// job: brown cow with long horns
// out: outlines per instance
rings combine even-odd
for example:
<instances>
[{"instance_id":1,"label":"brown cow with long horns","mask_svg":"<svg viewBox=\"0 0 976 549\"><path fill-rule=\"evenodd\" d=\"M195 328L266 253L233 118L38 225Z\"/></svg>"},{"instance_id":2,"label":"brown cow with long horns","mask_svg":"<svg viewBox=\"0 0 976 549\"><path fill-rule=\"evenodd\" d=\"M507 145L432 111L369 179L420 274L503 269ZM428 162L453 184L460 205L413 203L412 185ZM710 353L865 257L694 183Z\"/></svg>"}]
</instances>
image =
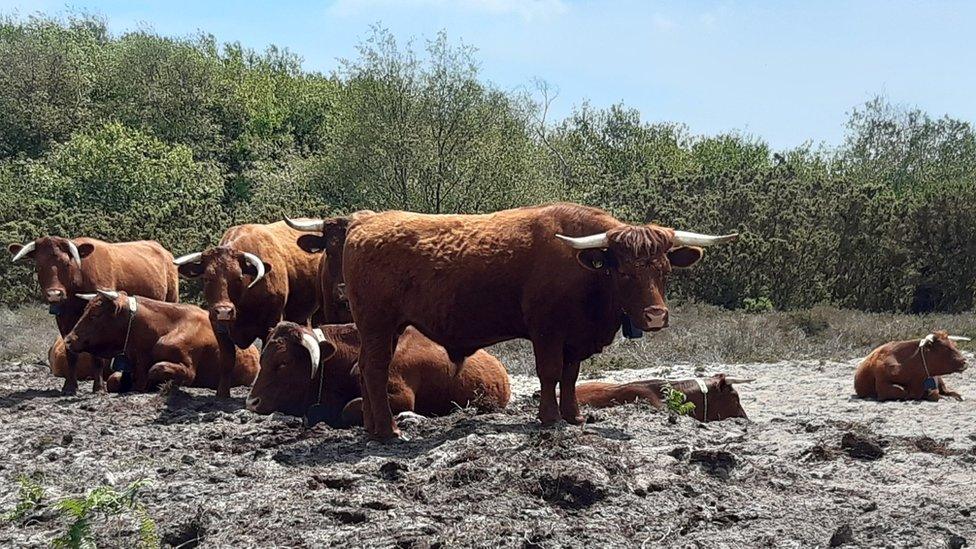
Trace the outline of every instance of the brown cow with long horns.
<instances>
[{"instance_id":1,"label":"brown cow with long horns","mask_svg":"<svg viewBox=\"0 0 976 549\"><path fill-rule=\"evenodd\" d=\"M25 259L33 259L41 290L55 318L61 337L70 332L82 314L87 302L76 297L80 293L91 293L100 288L113 288L155 299L173 302L179 301L179 282L172 255L155 241L145 241L110 243L91 238L70 239L53 236L45 236L24 244L10 244L8 248L15 262ZM76 394L78 382L77 354L68 351L62 393L68 395ZM100 391L104 387L101 375L94 375L93 390Z\"/></svg>"},{"instance_id":2,"label":"brown cow with long horns","mask_svg":"<svg viewBox=\"0 0 976 549\"><path fill-rule=\"evenodd\" d=\"M226 376L219 368L217 339L205 310L193 305L169 303L140 297L129 296L122 292L100 290L95 294L79 294L80 298L90 301L75 327L63 340L68 348L75 352L87 352L99 357L108 358L123 354L132 362L132 386L137 391L148 391L169 381L181 386L217 389ZM255 379L259 366L259 354L255 347L235 350L237 355L230 377L230 386L248 385Z\"/></svg>"},{"instance_id":3,"label":"brown cow with long horns","mask_svg":"<svg viewBox=\"0 0 976 549\"><path fill-rule=\"evenodd\" d=\"M483 347L508 339L525 338L532 342L541 385L540 420L549 425L561 417L573 424L581 422L575 389L580 363L609 344L627 316L638 329L656 331L668 326L669 316L664 294L670 269L691 267L704 255L700 247L733 241L738 235L708 236L652 225L627 225L598 208L562 203L502 211L485 215L428 215L394 211L379 213L354 220L349 226L343 256L343 273L350 306L362 339L360 366L365 386L365 425L372 435L383 439L398 435L386 393L390 360L399 333L410 324L445 349L456 364ZM560 401L556 400L556 385L560 385Z\"/></svg>"},{"instance_id":4,"label":"brown cow with long horns","mask_svg":"<svg viewBox=\"0 0 976 549\"><path fill-rule=\"evenodd\" d=\"M226 377L217 390L217 396L228 397L230 393L230 377L234 369L235 346L241 349L249 347L257 339L265 341L271 329L282 319L306 325L317 306L318 255L305 252L296 243L302 233L290 228L282 221L265 225L253 224L234 226L226 231L217 247L185 255L175 260L180 275L190 278L203 277L203 295L209 307L210 318L221 345L221 370Z\"/></svg>"},{"instance_id":5,"label":"brown cow with long horns","mask_svg":"<svg viewBox=\"0 0 976 549\"><path fill-rule=\"evenodd\" d=\"M748 418L741 405L735 384L752 382L752 379L728 377L722 373L705 378L700 378L673 380L657 379L642 380L619 384L603 382L589 382L578 385L576 389L579 405L597 408L607 408L641 400L649 403L658 410L665 407L663 390L667 385L684 394L688 401L695 405L690 415L701 422L719 421L735 417Z\"/></svg>"}]
</instances>

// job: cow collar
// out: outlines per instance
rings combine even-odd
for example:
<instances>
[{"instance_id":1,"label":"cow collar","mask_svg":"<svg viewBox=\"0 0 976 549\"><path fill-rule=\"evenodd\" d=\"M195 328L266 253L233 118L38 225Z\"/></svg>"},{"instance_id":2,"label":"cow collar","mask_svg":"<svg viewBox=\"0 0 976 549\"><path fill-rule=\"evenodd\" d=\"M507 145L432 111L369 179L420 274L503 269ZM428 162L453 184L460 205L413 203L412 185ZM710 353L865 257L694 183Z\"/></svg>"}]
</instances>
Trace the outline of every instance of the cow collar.
<instances>
[{"instance_id":1,"label":"cow collar","mask_svg":"<svg viewBox=\"0 0 976 549\"><path fill-rule=\"evenodd\" d=\"M927 366L927 363L925 355L925 349L926 345L931 343L935 337L931 334L919 341L919 350L926 376L923 382L923 389L932 390L937 390L938 386L937 382L931 374Z\"/></svg>"}]
</instances>

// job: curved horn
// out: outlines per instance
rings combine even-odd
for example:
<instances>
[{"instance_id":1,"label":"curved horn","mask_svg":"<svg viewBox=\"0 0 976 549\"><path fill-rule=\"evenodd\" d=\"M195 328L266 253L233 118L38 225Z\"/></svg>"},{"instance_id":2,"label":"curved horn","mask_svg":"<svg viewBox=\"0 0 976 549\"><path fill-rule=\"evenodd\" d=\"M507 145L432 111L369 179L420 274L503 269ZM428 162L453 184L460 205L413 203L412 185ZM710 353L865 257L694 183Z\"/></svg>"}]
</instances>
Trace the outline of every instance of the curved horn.
<instances>
[{"instance_id":1,"label":"curved horn","mask_svg":"<svg viewBox=\"0 0 976 549\"><path fill-rule=\"evenodd\" d=\"M248 288L252 287L264 277L265 273L265 267L263 261L257 256L253 254L245 252L241 253L249 263L255 267L257 273L253 281L248 286Z\"/></svg>"},{"instance_id":2,"label":"curved horn","mask_svg":"<svg viewBox=\"0 0 976 549\"><path fill-rule=\"evenodd\" d=\"M673 247L686 246L694 246L703 247L732 242L738 239L738 233L720 236L715 236L689 232L684 231L674 230Z\"/></svg>"},{"instance_id":3,"label":"curved horn","mask_svg":"<svg viewBox=\"0 0 976 549\"><path fill-rule=\"evenodd\" d=\"M573 248L581 250L597 248L604 248L608 247L609 243L606 232L580 237L572 237L556 234L555 236Z\"/></svg>"},{"instance_id":4,"label":"curved horn","mask_svg":"<svg viewBox=\"0 0 976 549\"><path fill-rule=\"evenodd\" d=\"M90 301L95 298L97 294L93 293L77 293L79 294L75 294L75 296L86 301Z\"/></svg>"},{"instance_id":5,"label":"curved horn","mask_svg":"<svg viewBox=\"0 0 976 549\"><path fill-rule=\"evenodd\" d=\"M302 346L308 350L311 362L311 378L314 378L318 372L320 356L320 349L318 341L311 335L303 331L302 336Z\"/></svg>"},{"instance_id":6,"label":"curved horn","mask_svg":"<svg viewBox=\"0 0 976 549\"><path fill-rule=\"evenodd\" d=\"M177 266L181 266L188 263L193 263L199 261L203 254L202 252L196 252L194 253L187 254L176 259L172 262Z\"/></svg>"},{"instance_id":7,"label":"curved horn","mask_svg":"<svg viewBox=\"0 0 976 549\"><path fill-rule=\"evenodd\" d=\"M69 249L69 252L76 264L79 266L81 265L81 260L79 251L76 244L72 240L67 240L67 244Z\"/></svg>"},{"instance_id":8,"label":"curved horn","mask_svg":"<svg viewBox=\"0 0 976 549\"><path fill-rule=\"evenodd\" d=\"M105 297L113 300L118 299L119 293L114 290L110 290L98 289L97 292Z\"/></svg>"},{"instance_id":9,"label":"curved horn","mask_svg":"<svg viewBox=\"0 0 976 549\"><path fill-rule=\"evenodd\" d=\"M23 258L26 255L34 250L36 246L36 242L32 241L24 245L12 258L12 262L16 262Z\"/></svg>"},{"instance_id":10,"label":"curved horn","mask_svg":"<svg viewBox=\"0 0 976 549\"><path fill-rule=\"evenodd\" d=\"M303 220L293 219L286 217L285 220L286 224L293 229L305 232L322 232L324 228L324 221L320 219L307 219Z\"/></svg>"},{"instance_id":11,"label":"curved horn","mask_svg":"<svg viewBox=\"0 0 976 549\"><path fill-rule=\"evenodd\" d=\"M949 334L948 339L952 341L965 342L972 341L972 339L968 337L962 336L958 336L950 335Z\"/></svg>"},{"instance_id":12,"label":"curved horn","mask_svg":"<svg viewBox=\"0 0 976 549\"><path fill-rule=\"evenodd\" d=\"M731 384L748 383L755 381L755 378L746 378L726 377L725 379L727 383Z\"/></svg>"}]
</instances>

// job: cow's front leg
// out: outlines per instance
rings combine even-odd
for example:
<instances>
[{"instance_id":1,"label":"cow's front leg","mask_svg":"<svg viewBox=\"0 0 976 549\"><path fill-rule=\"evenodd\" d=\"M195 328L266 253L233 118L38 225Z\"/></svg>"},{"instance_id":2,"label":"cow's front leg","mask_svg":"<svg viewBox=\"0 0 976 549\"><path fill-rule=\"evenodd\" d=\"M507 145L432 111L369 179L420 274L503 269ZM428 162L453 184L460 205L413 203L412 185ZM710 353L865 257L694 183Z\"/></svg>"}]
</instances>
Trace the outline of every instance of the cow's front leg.
<instances>
[{"instance_id":1,"label":"cow's front leg","mask_svg":"<svg viewBox=\"0 0 976 549\"><path fill-rule=\"evenodd\" d=\"M149 369L148 376L148 386L151 388L156 388L166 382L171 381L177 385L187 387L191 386L195 378L195 371L186 364L162 361L156 363Z\"/></svg>"},{"instance_id":2,"label":"cow's front leg","mask_svg":"<svg viewBox=\"0 0 976 549\"><path fill-rule=\"evenodd\" d=\"M548 426L560 421L560 408L556 398L556 386L562 378L563 364L562 344L554 344L550 342L541 342L533 341L533 345L535 357L537 374L540 380L541 391L540 396L540 405L538 417L544 426ZM575 389L573 395L575 405Z\"/></svg>"},{"instance_id":3,"label":"cow's front leg","mask_svg":"<svg viewBox=\"0 0 976 549\"><path fill-rule=\"evenodd\" d=\"M368 432L374 437L381 440L399 437L400 433L393 418L388 395L389 368L396 335L385 335L381 333L376 336L370 336L362 341L359 364L364 387L364 413L363 422Z\"/></svg>"},{"instance_id":4,"label":"cow's front leg","mask_svg":"<svg viewBox=\"0 0 976 549\"><path fill-rule=\"evenodd\" d=\"M107 368L106 361L93 356L94 372L94 376L92 388L93 393L101 393L105 392L104 374Z\"/></svg>"},{"instance_id":5,"label":"cow's front leg","mask_svg":"<svg viewBox=\"0 0 976 549\"><path fill-rule=\"evenodd\" d=\"M76 394L78 389L77 372L77 368L78 354L65 348L66 352L67 365L67 369L65 373L65 380L61 392L62 395L67 396L71 396Z\"/></svg>"},{"instance_id":6,"label":"cow's front leg","mask_svg":"<svg viewBox=\"0 0 976 549\"><path fill-rule=\"evenodd\" d=\"M216 394L217 398L230 398L230 390L233 383L233 375L236 364L236 346L227 333L218 333L217 336L219 351L220 374Z\"/></svg>"},{"instance_id":7,"label":"cow's front leg","mask_svg":"<svg viewBox=\"0 0 976 549\"><path fill-rule=\"evenodd\" d=\"M575 388L579 373L580 367L580 362L573 362L565 365L562 371L562 375L560 381L560 394L559 405L562 418L571 424L576 425L582 424L584 420L579 410Z\"/></svg>"}]
</instances>

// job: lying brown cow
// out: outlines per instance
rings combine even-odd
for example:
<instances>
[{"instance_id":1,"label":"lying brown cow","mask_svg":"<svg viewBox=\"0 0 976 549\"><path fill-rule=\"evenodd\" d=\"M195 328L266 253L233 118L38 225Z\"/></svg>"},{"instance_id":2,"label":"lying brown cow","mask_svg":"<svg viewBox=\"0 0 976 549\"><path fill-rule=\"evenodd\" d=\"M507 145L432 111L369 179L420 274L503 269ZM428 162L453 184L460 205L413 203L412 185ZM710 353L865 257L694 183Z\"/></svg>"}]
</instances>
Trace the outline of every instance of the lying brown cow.
<instances>
[{"instance_id":1,"label":"lying brown cow","mask_svg":"<svg viewBox=\"0 0 976 549\"><path fill-rule=\"evenodd\" d=\"M182 256L175 261L181 275L189 278L202 277L204 294L214 331L221 335L221 370L227 376L217 389L218 396L229 396L235 344L238 349L249 348L257 338L265 341L272 328L282 319L306 324L317 308L318 256L304 251L295 243L302 233L290 228L283 221L265 225L243 225L232 227L225 232L218 247Z\"/></svg>"},{"instance_id":2,"label":"lying brown cow","mask_svg":"<svg viewBox=\"0 0 976 549\"><path fill-rule=\"evenodd\" d=\"M881 401L890 400L927 400L936 401L943 397L952 397L962 401L961 395L947 389L941 376L964 371L967 367L966 361L955 345L954 341L970 341L969 337L949 336L945 331L937 331L919 340L890 342L875 349L857 367L854 380L855 392L860 398L874 398Z\"/></svg>"},{"instance_id":3,"label":"lying brown cow","mask_svg":"<svg viewBox=\"0 0 976 549\"><path fill-rule=\"evenodd\" d=\"M67 378L69 365L68 362L68 351L62 337L58 335L54 344L49 348L48 355L48 361L51 372L55 377L62 378ZM85 353L77 355L76 370L76 378L80 381L94 380L96 375L101 375L103 380L107 378L109 373L108 369L103 369L101 360L96 358L89 354Z\"/></svg>"},{"instance_id":4,"label":"lying brown cow","mask_svg":"<svg viewBox=\"0 0 976 549\"><path fill-rule=\"evenodd\" d=\"M8 248L15 262L25 258L33 259L39 284L62 337L69 333L81 316L86 304L76 294L94 292L98 288L114 288L155 299L177 302L179 282L172 255L155 241L110 243L90 238L70 239L46 236L25 244L11 244ZM78 377L77 354L68 351L63 373L65 379L62 394L76 394ZM103 390L103 376L93 376L93 391Z\"/></svg>"},{"instance_id":5,"label":"lying brown cow","mask_svg":"<svg viewBox=\"0 0 976 549\"><path fill-rule=\"evenodd\" d=\"M132 363L132 385L136 391L148 391L168 381L184 386L217 389L222 378L218 360L219 351L217 341L206 311L196 306L170 303L139 297L131 297L122 292L100 290L97 295L82 295L91 300L75 327L65 338L65 343L73 352L86 352L106 359L124 353ZM236 365L231 377L231 386L249 385L255 378L259 365L259 353L255 347L237 351Z\"/></svg>"},{"instance_id":6,"label":"lying brown cow","mask_svg":"<svg viewBox=\"0 0 976 549\"><path fill-rule=\"evenodd\" d=\"M277 411L301 417L314 403L325 407L323 420L335 427L362 425L361 392L358 373L352 371L358 360L360 342L358 331L354 324L324 325L317 332L293 323L282 322L274 330L261 357L261 368L247 401L247 409L264 415ZM510 399L510 386L506 370L496 358L484 351L478 351L466 360L458 373L442 347L436 345L412 328L408 328L400 338L394 353L388 390L393 410L398 413L408 411L426 415L444 415L469 404L488 410L503 408Z\"/></svg>"},{"instance_id":7,"label":"lying brown cow","mask_svg":"<svg viewBox=\"0 0 976 549\"><path fill-rule=\"evenodd\" d=\"M366 392L366 425L371 434L383 439L397 435L386 392L389 365L397 336L408 324L445 348L455 363L485 346L518 337L531 340L541 387L539 417L544 425L563 419L576 425L581 422L575 389L580 363L610 344L625 321L638 329L656 331L669 326L669 314L665 297L666 282L672 269L691 267L704 255L700 247L736 240L736 234L720 237L689 233L655 225L628 225L601 210L574 204L565 203L501 211L486 215L429 215L394 211L378 213L353 220L348 229L343 255L343 276L351 309L363 339L360 361ZM560 390L560 400L556 401L556 385Z\"/></svg>"},{"instance_id":8,"label":"lying brown cow","mask_svg":"<svg viewBox=\"0 0 976 549\"><path fill-rule=\"evenodd\" d=\"M319 303L325 324L336 324L349 323L353 321L348 302L344 294L344 287L342 275L342 255L348 227L351 221L376 213L369 210L363 210L354 213L347 217L301 220L285 219L286 224L296 230L315 234L305 234L298 238L297 245L308 253L322 253L319 266Z\"/></svg>"},{"instance_id":9,"label":"lying brown cow","mask_svg":"<svg viewBox=\"0 0 976 549\"><path fill-rule=\"evenodd\" d=\"M692 416L700 422L718 421L735 417L748 418L742 406L733 384L749 382L753 380L726 377L723 373L706 378L678 380L653 379L620 384L600 382L591 382L578 385L576 391L579 404L599 408L611 407L640 400L646 401L656 408L660 409L665 407L662 389L668 383L676 390L685 394L687 401L695 405Z\"/></svg>"}]
</instances>

